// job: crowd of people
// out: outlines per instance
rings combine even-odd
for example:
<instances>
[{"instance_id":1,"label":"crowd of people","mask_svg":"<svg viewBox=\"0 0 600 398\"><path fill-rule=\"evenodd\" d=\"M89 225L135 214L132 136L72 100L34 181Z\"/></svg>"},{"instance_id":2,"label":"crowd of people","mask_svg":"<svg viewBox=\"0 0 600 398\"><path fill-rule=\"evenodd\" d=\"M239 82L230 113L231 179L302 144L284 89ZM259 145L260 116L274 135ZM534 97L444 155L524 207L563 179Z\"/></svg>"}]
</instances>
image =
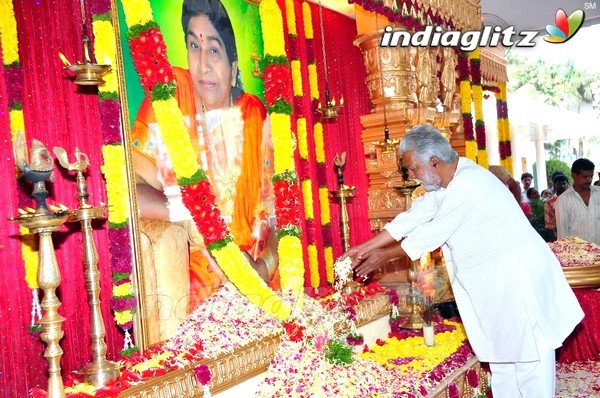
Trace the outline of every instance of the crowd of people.
<instances>
[{"instance_id":1,"label":"crowd of people","mask_svg":"<svg viewBox=\"0 0 600 398\"><path fill-rule=\"evenodd\" d=\"M538 189L533 186L533 175L525 171L521 176L521 198L519 202L522 209L536 231L548 242L571 236L576 236L593 243L600 244L600 171L598 175L598 179L592 184L594 176L595 166L593 162L585 158L580 158L572 163L570 177L561 171L554 172L550 177L551 185L540 193ZM508 178L512 179L510 175L501 177L497 172L490 168L503 182ZM519 185L519 183L513 180L513 185Z\"/></svg>"}]
</instances>

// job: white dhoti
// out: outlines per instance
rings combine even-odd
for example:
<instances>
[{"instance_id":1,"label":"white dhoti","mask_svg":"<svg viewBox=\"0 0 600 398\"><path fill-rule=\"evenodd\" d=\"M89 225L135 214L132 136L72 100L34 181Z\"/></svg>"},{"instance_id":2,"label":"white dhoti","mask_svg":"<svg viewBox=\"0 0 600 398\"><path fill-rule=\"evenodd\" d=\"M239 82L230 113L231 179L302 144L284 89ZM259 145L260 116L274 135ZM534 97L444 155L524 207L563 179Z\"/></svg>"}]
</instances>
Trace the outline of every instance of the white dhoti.
<instances>
[{"instance_id":1,"label":"white dhoti","mask_svg":"<svg viewBox=\"0 0 600 398\"><path fill-rule=\"evenodd\" d=\"M539 361L504 363L489 363L492 374L491 383L493 398L553 398L555 395L555 383L556 379L555 370L555 350L550 348L539 327L536 325L534 328L534 334L536 342L536 346L539 356Z\"/></svg>"}]
</instances>

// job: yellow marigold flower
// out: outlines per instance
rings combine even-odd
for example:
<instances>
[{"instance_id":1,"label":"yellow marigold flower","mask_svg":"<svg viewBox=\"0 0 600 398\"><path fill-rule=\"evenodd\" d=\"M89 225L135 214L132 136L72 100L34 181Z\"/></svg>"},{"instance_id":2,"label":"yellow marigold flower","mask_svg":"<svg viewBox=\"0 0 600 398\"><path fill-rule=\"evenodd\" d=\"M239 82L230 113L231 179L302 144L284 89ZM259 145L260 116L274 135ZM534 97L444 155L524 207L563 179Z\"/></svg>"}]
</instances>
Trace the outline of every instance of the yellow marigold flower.
<instances>
[{"instance_id":1,"label":"yellow marigold flower","mask_svg":"<svg viewBox=\"0 0 600 398\"><path fill-rule=\"evenodd\" d=\"M18 46L18 42L16 22L12 0L0 0L0 9L3 10L0 14L0 33L2 49L4 64L8 65L19 61Z\"/></svg>"},{"instance_id":2,"label":"yellow marigold flower","mask_svg":"<svg viewBox=\"0 0 600 398\"><path fill-rule=\"evenodd\" d=\"M29 288L33 289L39 287L37 281L37 272L39 259L38 254L38 247L36 235L29 232L29 230L21 226L20 225L21 241L21 251L24 262L25 274L25 279Z\"/></svg>"},{"instance_id":3,"label":"yellow marigold flower","mask_svg":"<svg viewBox=\"0 0 600 398\"><path fill-rule=\"evenodd\" d=\"M285 302L270 289L254 270L237 245L231 242L224 247L218 250L210 251L216 261L232 283L237 287L239 291L249 299L254 304L269 314L276 317L281 320L287 319L291 313L291 309L288 303Z\"/></svg>"},{"instance_id":4,"label":"yellow marigold flower","mask_svg":"<svg viewBox=\"0 0 600 398\"><path fill-rule=\"evenodd\" d=\"M93 29L95 40L94 45L95 57L98 63L113 65L113 68L106 75L102 76L106 83L98 87L101 92L118 92L118 83L116 69L114 66L114 61L116 58L116 47L114 29L110 21L93 21Z\"/></svg>"},{"instance_id":5,"label":"yellow marigold flower","mask_svg":"<svg viewBox=\"0 0 600 398\"><path fill-rule=\"evenodd\" d=\"M504 167L512 174L513 167L512 166L512 158L513 157L509 156L505 159L505 163Z\"/></svg>"},{"instance_id":6,"label":"yellow marigold flower","mask_svg":"<svg viewBox=\"0 0 600 398\"><path fill-rule=\"evenodd\" d=\"M329 198L329 194L328 187L319 187L319 200L321 212L320 220L322 225L330 224L331 220L330 211Z\"/></svg>"},{"instance_id":7,"label":"yellow marigold flower","mask_svg":"<svg viewBox=\"0 0 600 398\"><path fill-rule=\"evenodd\" d=\"M306 39L313 39L314 37L312 21L311 9L310 8L309 3L303 1L302 6L303 22L304 26L305 36Z\"/></svg>"},{"instance_id":8,"label":"yellow marigold flower","mask_svg":"<svg viewBox=\"0 0 600 398\"><path fill-rule=\"evenodd\" d=\"M70 387L66 387L65 389L65 393L69 394L73 394L84 393L89 395L94 396L98 388L94 386L89 384L83 383L77 383Z\"/></svg>"},{"instance_id":9,"label":"yellow marigold flower","mask_svg":"<svg viewBox=\"0 0 600 398\"><path fill-rule=\"evenodd\" d=\"M19 131L24 132L25 128L24 123L24 118L22 110L15 110L10 110L9 114L10 122L10 126L12 134L12 141L14 141L16 137L16 133Z\"/></svg>"},{"instance_id":10,"label":"yellow marigold flower","mask_svg":"<svg viewBox=\"0 0 600 398\"><path fill-rule=\"evenodd\" d=\"M305 211L305 217L308 221L314 219L314 209L312 195L312 184L311 180L306 180L302 181L302 189L303 199Z\"/></svg>"},{"instance_id":11,"label":"yellow marigold flower","mask_svg":"<svg viewBox=\"0 0 600 398\"><path fill-rule=\"evenodd\" d=\"M318 82L316 65L312 63L308 65L308 73L311 99L314 100L319 98L320 96L318 85Z\"/></svg>"},{"instance_id":12,"label":"yellow marigold flower","mask_svg":"<svg viewBox=\"0 0 600 398\"><path fill-rule=\"evenodd\" d=\"M302 117L297 118L297 132L298 136L299 154L302 159L307 160L308 158L308 151L307 132L307 128L306 119Z\"/></svg>"},{"instance_id":13,"label":"yellow marigold flower","mask_svg":"<svg viewBox=\"0 0 600 398\"><path fill-rule=\"evenodd\" d=\"M172 97L166 100L153 101L152 105L155 112L157 122L161 128L160 132L168 151L170 160L173 166L173 169L178 178L189 178L193 176L199 168L197 161L196 155L194 151L185 125L183 116L176 100Z\"/></svg>"},{"instance_id":14,"label":"yellow marigold flower","mask_svg":"<svg viewBox=\"0 0 600 398\"><path fill-rule=\"evenodd\" d=\"M311 287L315 288L319 287L320 283L320 279L318 265L318 254L316 246L313 244L309 244L307 248L309 264L310 271L310 275Z\"/></svg>"},{"instance_id":15,"label":"yellow marigold flower","mask_svg":"<svg viewBox=\"0 0 600 398\"><path fill-rule=\"evenodd\" d=\"M170 352L166 351L162 353L145 361L139 363L133 366L132 369L134 371L140 373L144 372L146 370L162 367L162 363L172 355Z\"/></svg>"},{"instance_id":16,"label":"yellow marigold flower","mask_svg":"<svg viewBox=\"0 0 600 398\"><path fill-rule=\"evenodd\" d=\"M377 345L372 346L369 352L359 354L364 358L371 359L383 366L397 369L405 373L409 372L419 377L423 374L430 371L455 352L460 348L466 339L466 335L462 325L454 322L444 321L445 324L454 325L457 329L447 332L439 333L435 334L436 344L433 348L425 346L423 336L417 336L399 340L394 337L386 340L386 344L381 346ZM409 357L415 358L410 362L400 365L394 365L392 360L400 358L407 358Z\"/></svg>"},{"instance_id":17,"label":"yellow marigold flower","mask_svg":"<svg viewBox=\"0 0 600 398\"><path fill-rule=\"evenodd\" d=\"M302 96L303 92L302 80L300 60L292 60L291 63L292 80L293 86L293 92L295 96Z\"/></svg>"},{"instance_id":18,"label":"yellow marigold flower","mask_svg":"<svg viewBox=\"0 0 600 398\"><path fill-rule=\"evenodd\" d=\"M315 145L315 154L317 163L325 163L325 155L324 144L323 131L323 127L321 123L318 122L314 124L313 130Z\"/></svg>"},{"instance_id":19,"label":"yellow marigold flower","mask_svg":"<svg viewBox=\"0 0 600 398\"><path fill-rule=\"evenodd\" d=\"M120 145L103 145L102 148L104 163L101 168L106 180L107 199L110 205L108 209L109 215L109 222L116 224L122 224L128 221L129 216L128 203L129 192L126 177L126 170L124 148Z\"/></svg>"},{"instance_id":20,"label":"yellow marigold flower","mask_svg":"<svg viewBox=\"0 0 600 398\"><path fill-rule=\"evenodd\" d=\"M132 321L133 319L133 315L132 311L128 310L126 311L116 311L114 312L115 322L119 325L123 325L128 323Z\"/></svg>"},{"instance_id":21,"label":"yellow marigold flower","mask_svg":"<svg viewBox=\"0 0 600 398\"><path fill-rule=\"evenodd\" d=\"M113 287L112 292L114 297L123 297L131 295L133 293L132 286L130 282L127 282L120 285L113 285Z\"/></svg>"},{"instance_id":22,"label":"yellow marigold flower","mask_svg":"<svg viewBox=\"0 0 600 398\"><path fill-rule=\"evenodd\" d=\"M477 47L468 54L469 59L480 59L480 49L481 48Z\"/></svg>"},{"instance_id":23,"label":"yellow marigold flower","mask_svg":"<svg viewBox=\"0 0 600 398\"><path fill-rule=\"evenodd\" d=\"M474 161L476 161L477 149L477 144L475 140L466 140L465 143L465 153L466 157Z\"/></svg>"},{"instance_id":24,"label":"yellow marigold flower","mask_svg":"<svg viewBox=\"0 0 600 398\"><path fill-rule=\"evenodd\" d=\"M275 174L279 174L287 170L295 170L293 152L295 145L294 139L291 130L291 123L290 116L285 114L274 113L270 115L270 119L272 128L272 137L274 149L274 170Z\"/></svg>"},{"instance_id":25,"label":"yellow marigold flower","mask_svg":"<svg viewBox=\"0 0 600 398\"><path fill-rule=\"evenodd\" d=\"M460 82L461 106L461 110L463 114L466 113L471 113L471 85L469 81L464 80Z\"/></svg>"},{"instance_id":26,"label":"yellow marigold flower","mask_svg":"<svg viewBox=\"0 0 600 398\"><path fill-rule=\"evenodd\" d=\"M264 47L264 53L273 56L285 56L286 54L285 49L284 32L282 15L276 0L264 0L260 2L259 11L263 35Z\"/></svg>"},{"instance_id":27,"label":"yellow marigold flower","mask_svg":"<svg viewBox=\"0 0 600 398\"><path fill-rule=\"evenodd\" d=\"M288 34L293 36L297 36L296 20L295 16L295 12L294 1L292 0L285 0L286 18L287 23L288 27Z\"/></svg>"},{"instance_id":28,"label":"yellow marigold flower","mask_svg":"<svg viewBox=\"0 0 600 398\"><path fill-rule=\"evenodd\" d=\"M144 24L148 22L153 20L153 16L152 11L150 4L148 0L124 0L122 3L126 21L128 28L138 24Z\"/></svg>"},{"instance_id":29,"label":"yellow marigold flower","mask_svg":"<svg viewBox=\"0 0 600 398\"><path fill-rule=\"evenodd\" d=\"M334 263L333 248L330 246L326 246L324 249L326 268L327 279L328 283L333 284L334 282Z\"/></svg>"},{"instance_id":30,"label":"yellow marigold flower","mask_svg":"<svg viewBox=\"0 0 600 398\"><path fill-rule=\"evenodd\" d=\"M283 292L291 291L296 294L304 285L304 272L302 246L300 239L294 236L286 235L281 238L278 245L279 265L281 284L281 288Z\"/></svg>"},{"instance_id":31,"label":"yellow marigold flower","mask_svg":"<svg viewBox=\"0 0 600 398\"><path fill-rule=\"evenodd\" d=\"M488 168L489 164L487 152L485 149L478 149L477 154L478 164L482 166L483 167Z\"/></svg>"}]
</instances>

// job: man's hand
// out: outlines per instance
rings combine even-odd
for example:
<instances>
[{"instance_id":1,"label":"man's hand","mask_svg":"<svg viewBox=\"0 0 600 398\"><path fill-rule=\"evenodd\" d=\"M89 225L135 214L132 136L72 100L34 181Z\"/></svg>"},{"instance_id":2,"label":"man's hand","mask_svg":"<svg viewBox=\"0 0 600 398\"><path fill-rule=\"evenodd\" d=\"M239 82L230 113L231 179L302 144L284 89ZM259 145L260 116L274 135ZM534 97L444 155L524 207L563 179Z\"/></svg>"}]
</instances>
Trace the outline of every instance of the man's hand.
<instances>
[{"instance_id":1,"label":"man's hand","mask_svg":"<svg viewBox=\"0 0 600 398\"><path fill-rule=\"evenodd\" d=\"M385 255L385 249L374 249L367 253L363 253L361 257L361 261L356 264L352 265L355 270L357 277L361 277L365 278L372 272L384 265L389 259Z\"/></svg>"},{"instance_id":2,"label":"man's hand","mask_svg":"<svg viewBox=\"0 0 600 398\"><path fill-rule=\"evenodd\" d=\"M365 253L362 253L361 260L356 265L353 263L353 267L357 276L366 277L368 274L381 267L386 263L394 259L406 256L406 254L399 243L395 243L390 246L382 248L377 248Z\"/></svg>"}]
</instances>

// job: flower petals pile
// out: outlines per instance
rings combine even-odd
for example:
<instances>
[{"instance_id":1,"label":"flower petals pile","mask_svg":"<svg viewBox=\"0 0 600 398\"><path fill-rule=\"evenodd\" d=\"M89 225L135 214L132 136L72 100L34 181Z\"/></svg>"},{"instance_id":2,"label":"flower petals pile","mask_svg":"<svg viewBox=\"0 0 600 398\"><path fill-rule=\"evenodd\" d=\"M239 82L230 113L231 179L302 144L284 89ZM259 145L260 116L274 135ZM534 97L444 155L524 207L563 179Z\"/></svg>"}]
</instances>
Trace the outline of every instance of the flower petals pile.
<instances>
[{"instance_id":1,"label":"flower petals pile","mask_svg":"<svg viewBox=\"0 0 600 398\"><path fill-rule=\"evenodd\" d=\"M587 266L596 264L600 264L600 247L593 243L584 240L578 237L567 237L548 244L558 259L562 267Z\"/></svg>"}]
</instances>

